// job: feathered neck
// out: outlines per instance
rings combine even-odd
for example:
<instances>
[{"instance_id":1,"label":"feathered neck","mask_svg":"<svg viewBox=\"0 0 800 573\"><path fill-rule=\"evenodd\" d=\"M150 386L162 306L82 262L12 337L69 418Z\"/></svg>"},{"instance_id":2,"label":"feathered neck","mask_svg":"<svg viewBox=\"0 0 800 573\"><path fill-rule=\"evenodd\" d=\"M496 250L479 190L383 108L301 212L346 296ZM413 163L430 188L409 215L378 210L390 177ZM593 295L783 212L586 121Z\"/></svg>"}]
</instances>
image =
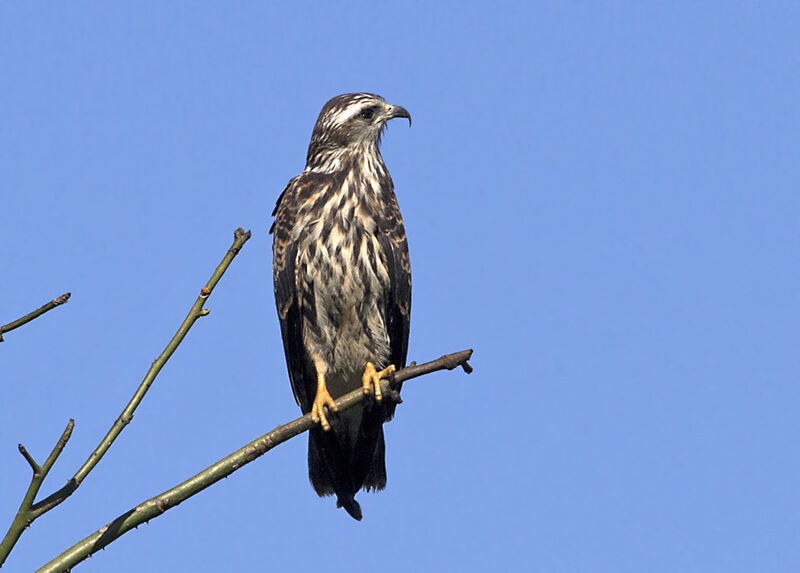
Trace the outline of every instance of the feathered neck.
<instances>
[{"instance_id":1,"label":"feathered neck","mask_svg":"<svg viewBox=\"0 0 800 573\"><path fill-rule=\"evenodd\" d=\"M347 169L360 168L364 166L371 166L385 168L382 156L379 147L379 140L356 146L328 146L321 142L316 142L312 139L307 155L306 172L327 173L334 173Z\"/></svg>"}]
</instances>

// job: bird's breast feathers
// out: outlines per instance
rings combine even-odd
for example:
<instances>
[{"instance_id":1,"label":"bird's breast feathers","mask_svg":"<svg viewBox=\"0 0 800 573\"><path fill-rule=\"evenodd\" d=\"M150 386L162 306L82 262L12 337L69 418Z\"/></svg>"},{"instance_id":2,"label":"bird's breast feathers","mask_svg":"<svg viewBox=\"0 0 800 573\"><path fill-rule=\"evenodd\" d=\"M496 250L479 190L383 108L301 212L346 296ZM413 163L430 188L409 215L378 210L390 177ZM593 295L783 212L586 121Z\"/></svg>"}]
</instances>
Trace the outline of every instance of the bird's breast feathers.
<instances>
[{"instance_id":1,"label":"bird's breast feathers","mask_svg":"<svg viewBox=\"0 0 800 573\"><path fill-rule=\"evenodd\" d=\"M299 221L296 237L298 241L298 280L313 283L316 295L322 295L327 291L336 292L340 296L347 296L348 302L357 303L359 297L379 296L388 285L389 279L379 237L379 225L374 212L359 195L349 193L346 185L338 192L333 194L318 213L309 213Z\"/></svg>"},{"instance_id":2,"label":"bird's breast feathers","mask_svg":"<svg viewBox=\"0 0 800 573\"><path fill-rule=\"evenodd\" d=\"M385 321L385 296L391 287L386 257L380 238L380 195L382 191L375 179L375 187L357 170L353 170L339 182L330 182L309 196L298 211L293 237L297 242L296 288L303 299L306 345L320 349L321 357L334 369L345 365L362 367L367 360L381 360L389 354L389 343Z\"/></svg>"}]
</instances>

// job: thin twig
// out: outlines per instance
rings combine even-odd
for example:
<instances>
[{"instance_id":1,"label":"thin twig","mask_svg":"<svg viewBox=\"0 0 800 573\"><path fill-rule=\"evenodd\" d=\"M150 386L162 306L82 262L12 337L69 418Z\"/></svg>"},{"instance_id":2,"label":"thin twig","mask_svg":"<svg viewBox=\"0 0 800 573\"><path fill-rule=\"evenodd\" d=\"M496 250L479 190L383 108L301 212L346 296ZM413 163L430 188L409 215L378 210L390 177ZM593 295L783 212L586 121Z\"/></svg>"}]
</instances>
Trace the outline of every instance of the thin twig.
<instances>
[{"instance_id":1,"label":"thin twig","mask_svg":"<svg viewBox=\"0 0 800 573\"><path fill-rule=\"evenodd\" d=\"M239 449L180 484L134 507L79 542L39 569L36 573L53 573L68 570L132 529L158 516L231 474L238 469L259 457L278 445L310 429L314 425L310 413L300 418L276 428ZM467 373L472 370L467 361L472 355L472 349L443 356L436 360L424 364L411 366L396 372L391 382L383 379L382 390L386 393L391 392L390 385L440 370L451 370L461 365ZM336 405L340 413L361 403L364 398L363 390L359 388L338 399Z\"/></svg>"},{"instance_id":2,"label":"thin twig","mask_svg":"<svg viewBox=\"0 0 800 573\"><path fill-rule=\"evenodd\" d=\"M18 449L21 454L26 460L31 467L34 474L41 472L41 467L35 461L31 455L24 446L22 443L18 444Z\"/></svg>"},{"instance_id":3,"label":"thin twig","mask_svg":"<svg viewBox=\"0 0 800 573\"><path fill-rule=\"evenodd\" d=\"M29 489L17 514L0 546L0 567L2 565L24 530L33 521L65 500L73 493L102 458L125 427L132 420L134 413L158 374L183 340L197 319L208 314L203 306L222 276L245 243L249 240L251 233L240 228L234 232L234 242L206 284L201 288L200 293L183 322L164 350L153 363L131 399L101 442L75 474L63 487L39 502L33 503L44 476L38 482L32 495ZM42 468L45 476L46 463Z\"/></svg>"},{"instance_id":4,"label":"thin twig","mask_svg":"<svg viewBox=\"0 0 800 573\"><path fill-rule=\"evenodd\" d=\"M0 342L3 342L3 334L13 330L33 320L56 307L61 305L67 302L71 295L71 293L67 292L47 303L38 309L12 322L2 326L0 326Z\"/></svg>"}]
</instances>

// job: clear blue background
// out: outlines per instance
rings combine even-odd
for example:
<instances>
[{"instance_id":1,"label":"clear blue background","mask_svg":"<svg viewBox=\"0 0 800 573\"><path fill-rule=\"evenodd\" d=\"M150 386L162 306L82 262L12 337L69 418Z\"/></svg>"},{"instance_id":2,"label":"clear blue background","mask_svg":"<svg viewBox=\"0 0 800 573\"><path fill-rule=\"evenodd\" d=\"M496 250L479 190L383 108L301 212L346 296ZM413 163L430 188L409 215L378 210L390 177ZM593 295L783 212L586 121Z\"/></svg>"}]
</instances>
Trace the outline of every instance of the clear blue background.
<instances>
[{"instance_id":1,"label":"clear blue background","mask_svg":"<svg viewBox=\"0 0 800 573\"><path fill-rule=\"evenodd\" d=\"M366 518L359 524L313 493L306 480L305 438L296 438L79 565L79 571L475 571L799 571L800 563L799 439L800 207L800 7L790 2L472 4L467 3L218 3L53 4L1 3L0 13L0 322L7 322L70 289L71 302L8 336L0 348L0 514L5 530L29 481L29 469L15 449L22 441L41 462L71 416L77 421L73 437L42 491L49 494L71 476L113 422L231 242L236 226L254 234L209 301L211 315L195 325L115 445L74 496L28 529L6 564L9 571L30 571L137 503L183 480L241 445L298 414L287 379L272 295L269 214L285 183L303 169L308 140L319 108L334 94L373 91L412 111L414 128L395 122L384 139L384 156L394 178L410 241L415 285L409 359L421 361L473 346L475 374L441 373L407 384L398 418L387 427L389 484L385 493L359 496Z\"/></svg>"}]
</instances>

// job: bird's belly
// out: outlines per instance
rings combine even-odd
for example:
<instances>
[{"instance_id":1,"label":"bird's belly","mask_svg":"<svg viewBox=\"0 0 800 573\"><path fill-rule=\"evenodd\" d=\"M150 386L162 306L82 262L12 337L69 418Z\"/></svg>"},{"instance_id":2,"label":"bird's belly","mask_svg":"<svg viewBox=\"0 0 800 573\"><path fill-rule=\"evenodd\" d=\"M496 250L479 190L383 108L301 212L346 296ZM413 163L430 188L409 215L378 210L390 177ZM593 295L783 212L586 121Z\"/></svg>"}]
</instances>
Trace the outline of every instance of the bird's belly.
<instances>
[{"instance_id":1,"label":"bird's belly","mask_svg":"<svg viewBox=\"0 0 800 573\"><path fill-rule=\"evenodd\" d=\"M336 397L359 387L366 362L370 361L379 367L387 366L390 354L389 338L384 320L385 312L385 294L388 287L388 277L376 249L371 249L374 259L369 258L370 250L337 249L332 244L326 248L317 248L314 257L309 258L306 275L314 280L306 282L306 288L312 289L313 295L305 298L313 303L313 312L305 313L304 338L309 356L315 356L325 364L330 393ZM362 240L376 240L370 236Z\"/></svg>"},{"instance_id":2,"label":"bird's belly","mask_svg":"<svg viewBox=\"0 0 800 573\"><path fill-rule=\"evenodd\" d=\"M317 312L318 322L325 339L323 346L331 351L327 359L327 365L330 372L343 374L346 379L350 373L354 375L356 379L343 388L345 392L353 389L360 384L360 376L368 360L381 365L389 355L389 342L383 317L379 304L383 297L371 296L382 292L376 283L363 290L356 285L352 285L349 278L345 278L344 285L336 285L325 293L317 293L318 297Z\"/></svg>"}]
</instances>

